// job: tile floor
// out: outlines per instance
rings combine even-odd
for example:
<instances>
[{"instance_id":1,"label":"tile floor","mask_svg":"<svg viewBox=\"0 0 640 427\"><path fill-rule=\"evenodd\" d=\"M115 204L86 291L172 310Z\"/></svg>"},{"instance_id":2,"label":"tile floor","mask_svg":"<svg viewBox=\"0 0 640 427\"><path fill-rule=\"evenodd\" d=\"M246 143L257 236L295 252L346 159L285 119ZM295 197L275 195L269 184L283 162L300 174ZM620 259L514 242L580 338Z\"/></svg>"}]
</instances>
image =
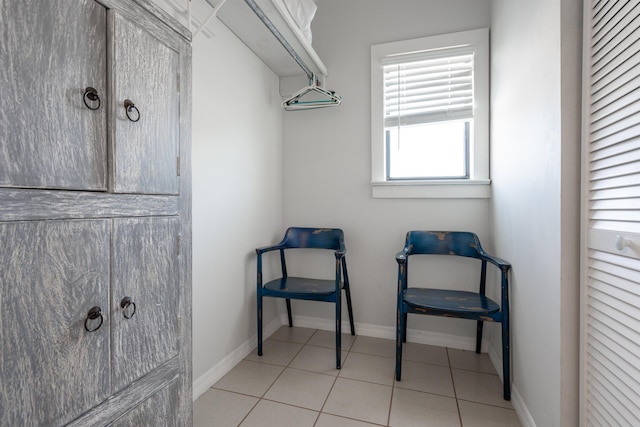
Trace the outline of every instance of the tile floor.
<instances>
[{"instance_id":1,"label":"tile floor","mask_svg":"<svg viewBox=\"0 0 640 427\"><path fill-rule=\"evenodd\" d=\"M295 427L437 426L492 427L521 425L510 402L502 400L502 385L487 355L466 351L409 343L404 348L402 382L394 381L395 357L395 344L393 340L357 336L343 335L343 366L341 370L335 369L334 332L284 326L263 343L263 357L258 357L255 350L194 402L194 426Z\"/></svg>"}]
</instances>

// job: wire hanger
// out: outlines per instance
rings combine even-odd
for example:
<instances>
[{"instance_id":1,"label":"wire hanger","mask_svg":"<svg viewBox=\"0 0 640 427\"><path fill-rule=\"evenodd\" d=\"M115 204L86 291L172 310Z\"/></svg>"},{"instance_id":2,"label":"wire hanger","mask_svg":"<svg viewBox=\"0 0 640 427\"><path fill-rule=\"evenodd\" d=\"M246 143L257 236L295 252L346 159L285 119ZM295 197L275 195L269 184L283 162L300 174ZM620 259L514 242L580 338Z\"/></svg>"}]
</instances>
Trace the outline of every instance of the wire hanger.
<instances>
[{"instance_id":1,"label":"wire hanger","mask_svg":"<svg viewBox=\"0 0 640 427\"><path fill-rule=\"evenodd\" d=\"M320 86L315 74L313 74L311 79L309 79L309 85L301 89L286 100L281 103L284 109L288 111L321 108L340 105L342 101L342 96L336 95L334 91L327 90L321 87ZM306 100L301 99L307 95L310 97Z\"/></svg>"}]
</instances>

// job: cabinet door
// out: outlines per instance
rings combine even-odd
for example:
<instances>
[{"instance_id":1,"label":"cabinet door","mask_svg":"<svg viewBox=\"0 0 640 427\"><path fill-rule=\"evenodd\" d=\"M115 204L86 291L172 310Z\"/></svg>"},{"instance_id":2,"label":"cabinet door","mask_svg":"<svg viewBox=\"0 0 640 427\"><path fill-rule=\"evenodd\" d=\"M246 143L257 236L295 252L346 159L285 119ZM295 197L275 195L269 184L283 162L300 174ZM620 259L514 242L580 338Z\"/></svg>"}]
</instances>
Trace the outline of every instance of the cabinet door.
<instances>
[{"instance_id":1,"label":"cabinet door","mask_svg":"<svg viewBox=\"0 0 640 427\"><path fill-rule=\"evenodd\" d=\"M0 222L0 379L0 426L32 425L59 425L67 422L107 398L109 394L109 242L109 225L108 220ZM87 320L88 311L94 306L101 307L103 319Z\"/></svg>"},{"instance_id":2,"label":"cabinet door","mask_svg":"<svg viewBox=\"0 0 640 427\"><path fill-rule=\"evenodd\" d=\"M107 190L107 169L106 36L106 9L92 0L50 0L44 1L0 0L0 187L55 188L85 190ZM101 101L83 100L86 87L95 88Z\"/></svg>"},{"instance_id":3,"label":"cabinet door","mask_svg":"<svg viewBox=\"0 0 640 427\"><path fill-rule=\"evenodd\" d=\"M142 403L126 413L112 424L113 427L128 427L151 426L157 426L170 427L178 425L179 405L179 385L177 380L170 384L159 391Z\"/></svg>"},{"instance_id":4,"label":"cabinet door","mask_svg":"<svg viewBox=\"0 0 640 427\"><path fill-rule=\"evenodd\" d=\"M175 41L170 35L159 30L152 26L146 27L132 23L116 12L112 12L114 37L113 58L113 78L115 89L114 105L115 111L115 137L113 144L114 191L121 193L178 194L179 108L178 77L179 55ZM133 103L132 107L126 108L127 102Z\"/></svg>"},{"instance_id":5,"label":"cabinet door","mask_svg":"<svg viewBox=\"0 0 640 427\"><path fill-rule=\"evenodd\" d=\"M113 244L112 299L113 356L112 375L113 392L116 392L178 354L178 317L179 309L178 242L179 219L175 217L157 217L155 218L114 219ZM130 298L129 305L122 301L126 298Z\"/></svg>"}]
</instances>

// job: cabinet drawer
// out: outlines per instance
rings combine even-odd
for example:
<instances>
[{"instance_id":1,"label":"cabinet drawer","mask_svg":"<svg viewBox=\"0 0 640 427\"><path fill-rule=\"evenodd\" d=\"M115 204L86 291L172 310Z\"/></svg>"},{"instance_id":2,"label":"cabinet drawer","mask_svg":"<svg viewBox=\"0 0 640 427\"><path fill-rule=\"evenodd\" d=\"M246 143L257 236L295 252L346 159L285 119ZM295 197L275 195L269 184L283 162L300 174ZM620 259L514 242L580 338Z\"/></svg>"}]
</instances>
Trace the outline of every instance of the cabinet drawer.
<instances>
[{"instance_id":1,"label":"cabinet drawer","mask_svg":"<svg viewBox=\"0 0 640 427\"><path fill-rule=\"evenodd\" d=\"M0 379L0 425L60 425L73 419L81 413L101 402L109 395L109 270L109 220L78 220L74 221L45 221L0 223ZM101 306L102 317L87 321L89 309ZM90 333L85 327L89 329L100 328Z\"/></svg>"}]
</instances>

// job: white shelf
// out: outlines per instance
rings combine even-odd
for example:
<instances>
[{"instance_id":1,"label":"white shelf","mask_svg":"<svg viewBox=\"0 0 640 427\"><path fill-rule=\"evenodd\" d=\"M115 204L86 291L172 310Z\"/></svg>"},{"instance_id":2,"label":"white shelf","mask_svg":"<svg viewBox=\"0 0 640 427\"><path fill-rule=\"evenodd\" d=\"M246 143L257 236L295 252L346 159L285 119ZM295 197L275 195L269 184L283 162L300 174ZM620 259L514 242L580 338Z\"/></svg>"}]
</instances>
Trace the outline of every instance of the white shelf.
<instances>
[{"instance_id":1,"label":"white shelf","mask_svg":"<svg viewBox=\"0 0 640 427\"><path fill-rule=\"evenodd\" d=\"M286 77L304 74L309 71L320 77L327 77L327 68L322 62L291 16L282 0L227 0L217 13L219 19L280 77ZM277 36L263 21L259 16L249 5L247 1L254 3L263 16L289 47L292 53L279 41ZM207 0L212 6L216 5L216 0ZM303 65L296 61L295 56Z\"/></svg>"}]
</instances>

